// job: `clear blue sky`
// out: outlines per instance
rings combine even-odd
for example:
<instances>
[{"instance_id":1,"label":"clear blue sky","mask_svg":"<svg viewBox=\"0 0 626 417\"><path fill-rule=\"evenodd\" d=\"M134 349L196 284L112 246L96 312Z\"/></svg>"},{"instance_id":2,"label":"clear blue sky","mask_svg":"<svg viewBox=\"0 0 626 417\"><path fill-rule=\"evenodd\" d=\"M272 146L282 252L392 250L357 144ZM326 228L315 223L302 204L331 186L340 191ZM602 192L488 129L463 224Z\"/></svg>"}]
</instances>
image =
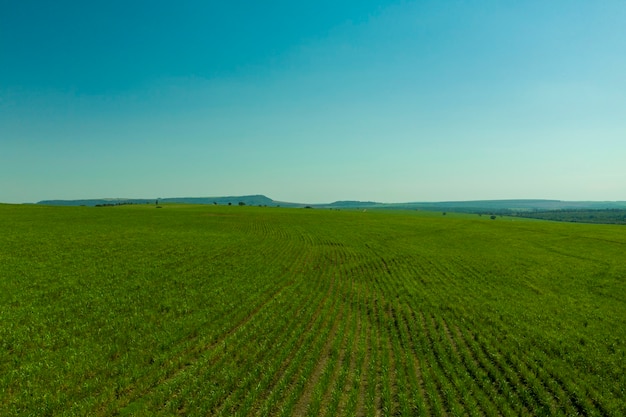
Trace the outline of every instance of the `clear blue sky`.
<instances>
[{"instance_id":1,"label":"clear blue sky","mask_svg":"<svg viewBox=\"0 0 626 417\"><path fill-rule=\"evenodd\" d=\"M622 1L335 1L66 1L0 0L0 202L20 203L51 199L130 197L139 198L263 194L278 200L314 203L353 199L393 202L521 198L550 198L568 200L626 200L626 4Z\"/></svg>"}]
</instances>

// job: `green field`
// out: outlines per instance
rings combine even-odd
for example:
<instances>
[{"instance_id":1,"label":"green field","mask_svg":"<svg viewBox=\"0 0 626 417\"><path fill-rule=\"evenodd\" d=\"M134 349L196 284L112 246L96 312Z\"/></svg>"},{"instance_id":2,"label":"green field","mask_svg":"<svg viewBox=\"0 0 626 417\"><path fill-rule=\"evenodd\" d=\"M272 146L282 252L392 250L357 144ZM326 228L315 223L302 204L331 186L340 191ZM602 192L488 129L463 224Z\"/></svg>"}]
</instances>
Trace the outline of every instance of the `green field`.
<instances>
[{"instance_id":1,"label":"green field","mask_svg":"<svg viewBox=\"0 0 626 417\"><path fill-rule=\"evenodd\" d=\"M0 416L89 415L366 415L477 415L626 415L626 230L625 226L571 224L513 218L418 212L312 210L250 207L150 205L97 208L0 205Z\"/></svg>"}]
</instances>

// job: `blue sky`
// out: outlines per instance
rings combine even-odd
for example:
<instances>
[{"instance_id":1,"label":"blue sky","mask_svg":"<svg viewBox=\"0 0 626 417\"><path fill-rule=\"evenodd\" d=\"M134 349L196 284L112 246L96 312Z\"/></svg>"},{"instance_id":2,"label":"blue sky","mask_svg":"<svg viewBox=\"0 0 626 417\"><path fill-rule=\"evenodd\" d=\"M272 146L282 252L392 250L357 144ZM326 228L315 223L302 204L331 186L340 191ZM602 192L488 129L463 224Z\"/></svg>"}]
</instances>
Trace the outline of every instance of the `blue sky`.
<instances>
[{"instance_id":1,"label":"blue sky","mask_svg":"<svg viewBox=\"0 0 626 417\"><path fill-rule=\"evenodd\" d=\"M368 1L132 1L26 1L0 1L0 202L19 203L43 200L118 197L138 198L264 194L277 200L315 203L351 199L393 202L525 198L550 198L568 200L626 200L626 4L622 1Z\"/></svg>"}]
</instances>

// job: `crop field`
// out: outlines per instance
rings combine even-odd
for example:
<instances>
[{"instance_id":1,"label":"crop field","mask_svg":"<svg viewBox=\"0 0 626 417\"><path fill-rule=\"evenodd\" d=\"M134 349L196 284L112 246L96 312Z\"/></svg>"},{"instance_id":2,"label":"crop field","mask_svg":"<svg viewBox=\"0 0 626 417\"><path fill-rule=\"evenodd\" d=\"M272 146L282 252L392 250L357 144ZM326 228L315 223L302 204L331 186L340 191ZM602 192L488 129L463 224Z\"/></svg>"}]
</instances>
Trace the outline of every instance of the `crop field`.
<instances>
[{"instance_id":1,"label":"crop field","mask_svg":"<svg viewBox=\"0 0 626 417\"><path fill-rule=\"evenodd\" d=\"M0 416L90 415L289 416L411 416L626 415L626 226L561 223L515 218L420 212L311 210L245 206L145 205L93 208L0 205Z\"/></svg>"}]
</instances>

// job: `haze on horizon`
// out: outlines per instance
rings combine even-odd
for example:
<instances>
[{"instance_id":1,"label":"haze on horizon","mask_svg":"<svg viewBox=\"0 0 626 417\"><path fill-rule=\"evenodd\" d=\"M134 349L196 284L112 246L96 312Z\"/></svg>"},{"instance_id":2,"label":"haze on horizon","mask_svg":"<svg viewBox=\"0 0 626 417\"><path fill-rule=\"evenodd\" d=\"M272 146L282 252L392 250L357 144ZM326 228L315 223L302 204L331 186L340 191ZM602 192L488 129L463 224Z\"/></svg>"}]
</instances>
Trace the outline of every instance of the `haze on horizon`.
<instances>
[{"instance_id":1,"label":"haze on horizon","mask_svg":"<svg viewBox=\"0 0 626 417\"><path fill-rule=\"evenodd\" d=\"M276 200L316 203L346 200L393 202L537 198L571 200L626 200L626 24L626 3L619 1L477 1L311 1L229 2L99 1L93 2L24 0L0 5L0 202L17 203L43 200L113 197L139 198L263 194Z\"/></svg>"}]
</instances>

